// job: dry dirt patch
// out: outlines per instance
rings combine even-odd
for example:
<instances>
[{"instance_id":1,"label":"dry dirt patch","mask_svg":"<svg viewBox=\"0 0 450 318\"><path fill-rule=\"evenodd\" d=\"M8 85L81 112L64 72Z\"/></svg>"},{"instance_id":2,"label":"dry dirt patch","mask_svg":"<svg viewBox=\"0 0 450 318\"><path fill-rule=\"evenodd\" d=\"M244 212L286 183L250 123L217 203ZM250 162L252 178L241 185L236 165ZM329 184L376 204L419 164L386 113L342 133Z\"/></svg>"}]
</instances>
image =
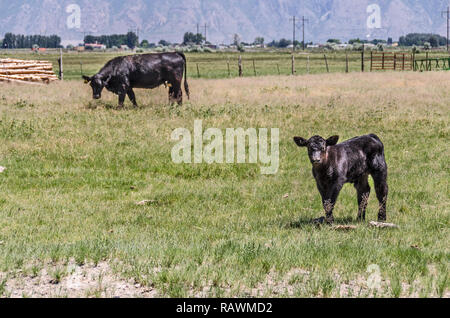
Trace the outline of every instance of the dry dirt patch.
<instances>
[{"instance_id":1,"label":"dry dirt patch","mask_svg":"<svg viewBox=\"0 0 450 318\"><path fill-rule=\"evenodd\" d=\"M132 280L127 281L113 274L109 264L105 262L101 262L96 265L92 264L87 264L79 266L72 262L66 265L47 264L36 275L20 272L12 274L0 273L0 282L4 281L3 293L2 297L10 297L14 298L27 297L37 298L56 297L67 297L71 298L90 297L115 298L129 298L142 297L149 298L158 296L157 291L137 284Z\"/></svg>"}]
</instances>

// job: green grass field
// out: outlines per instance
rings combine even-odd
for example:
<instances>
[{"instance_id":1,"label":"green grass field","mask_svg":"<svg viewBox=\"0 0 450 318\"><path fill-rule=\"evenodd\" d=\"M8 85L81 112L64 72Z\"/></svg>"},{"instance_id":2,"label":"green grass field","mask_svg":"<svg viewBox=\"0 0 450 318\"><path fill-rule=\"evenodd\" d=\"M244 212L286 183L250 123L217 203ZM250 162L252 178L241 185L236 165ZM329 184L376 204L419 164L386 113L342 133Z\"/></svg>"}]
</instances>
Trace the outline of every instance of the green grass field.
<instances>
[{"instance_id":1,"label":"green grass field","mask_svg":"<svg viewBox=\"0 0 450 318\"><path fill-rule=\"evenodd\" d=\"M449 114L448 72L402 73L329 74L223 79L189 79L192 96L182 107L167 105L167 91L163 88L136 91L140 108L134 110L128 101L124 110L116 110L117 97L105 92L102 101L92 101L90 87L80 82L70 81L39 87L0 85L0 165L7 169L0 174L0 293L11 296L10 279L31 277L46 269L59 281L71 275L66 265L72 260L77 264L107 262L120 278L133 280L164 297L204 296L337 297L449 297ZM355 224L356 230L344 232L327 227L317 228L309 222L323 213L306 151L295 147L292 136L341 135L341 141L367 133L376 133L385 144L389 175L388 221L397 224L400 229L377 229L356 222L357 208L355 189L347 184L340 195L335 210L336 224ZM174 164L171 160L171 132L180 126L193 130L194 119L202 119L204 128L253 127L280 128L280 169L276 175L263 176L256 164ZM89 55L84 61L86 73L93 73L109 55ZM380 267L381 286L376 291L367 287L372 263ZM367 220L376 220L377 201L373 190L367 212ZM77 59L75 54L67 68L67 77L77 78ZM217 56L189 55L191 75L196 61ZM208 77L219 77L212 60ZM136 205L141 200L152 200L147 206ZM288 65L290 56L279 55ZM30 290L24 290L23 296L33 296ZM265 64L263 55L256 62Z\"/></svg>"},{"instance_id":2,"label":"green grass field","mask_svg":"<svg viewBox=\"0 0 450 318\"><path fill-rule=\"evenodd\" d=\"M188 77L201 78L221 78L238 77L238 57L242 55L243 73L244 77L255 76L255 69L257 76L272 75L290 75L292 71L292 53L288 51L264 51L262 52L246 52L242 53L232 52L200 53L186 53L188 68ZM300 52L294 53L296 75L323 73L327 72L324 55L326 55L330 73L343 73L346 69L346 53L342 51L328 52ZM129 52L104 53L102 52L64 53L64 76L66 80L81 80L81 69L84 74L91 75L97 73L106 62L116 56L133 54ZM18 50L14 52L0 51L0 58L8 57L13 58L48 60L53 63L55 73L59 71L58 61L59 53L52 51L42 54L31 54L26 50ZM361 52L348 52L349 66L349 72L361 72ZM448 57L448 52L433 51L429 53L429 58ZM365 56L365 70L370 71L370 52L366 51ZM425 58L425 52L416 55L417 59ZM228 73L228 64L230 69Z\"/></svg>"}]
</instances>

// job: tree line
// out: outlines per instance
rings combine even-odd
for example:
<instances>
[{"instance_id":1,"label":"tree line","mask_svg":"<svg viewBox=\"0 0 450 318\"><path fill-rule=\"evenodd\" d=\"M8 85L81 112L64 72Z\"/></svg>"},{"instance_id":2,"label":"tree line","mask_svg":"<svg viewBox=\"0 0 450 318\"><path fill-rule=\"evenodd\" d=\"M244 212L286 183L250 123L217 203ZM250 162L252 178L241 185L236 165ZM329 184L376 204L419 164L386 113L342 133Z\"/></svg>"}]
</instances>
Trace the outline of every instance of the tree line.
<instances>
[{"instance_id":1,"label":"tree line","mask_svg":"<svg viewBox=\"0 0 450 318\"><path fill-rule=\"evenodd\" d=\"M42 48L61 48L61 38L56 35L44 36L46 35L24 35L20 34L6 33L2 42L2 48L16 49L31 48L35 46Z\"/></svg>"},{"instance_id":2,"label":"tree line","mask_svg":"<svg viewBox=\"0 0 450 318\"><path fill-rule=\"evenodd\" d=\"M96 43L105 45L108 48L119 47L123 45L127 45L128 47L133 49L139 45L139 39L137 35L133 32L128 32L127 34L123 34L101 35L100 36L86 35L84 38L84 44L90 43L88 44Z\"/></svg>"},{"instance_id":3,"label":"tree line","mask_svg":"<svg viewBox=\"0 0 450 318\"><path fill-rule=\"evenodd\" d=\"M426 44L424 43L429 43L431 47L437 47L446 45L447 41L446 37L441 36L437 34L425 33L410 33L405 36L401 36L399 39L399 45L402 46L422 46Z\"/></svg>"}]
</instances>

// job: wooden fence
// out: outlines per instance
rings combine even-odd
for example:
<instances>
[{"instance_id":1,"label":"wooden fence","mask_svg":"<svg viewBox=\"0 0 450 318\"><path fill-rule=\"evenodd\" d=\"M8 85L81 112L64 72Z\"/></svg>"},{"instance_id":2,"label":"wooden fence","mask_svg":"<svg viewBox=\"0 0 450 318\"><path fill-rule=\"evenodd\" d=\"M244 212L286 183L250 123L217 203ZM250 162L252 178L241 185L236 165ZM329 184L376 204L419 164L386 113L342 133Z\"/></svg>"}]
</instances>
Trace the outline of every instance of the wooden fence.
<instances>
[{"instance_id":1,"label":"wooden fence","mask_svg":"<svg viewBox=\"0 0 450 318\"><path fill-rule=\"evenodd\" d=\"M414 60L413 54L409 53L380 52L371 52L370 57L370 71L377 70L392 70L407 71L413 70Z\"/></svg>"}]
</instances>

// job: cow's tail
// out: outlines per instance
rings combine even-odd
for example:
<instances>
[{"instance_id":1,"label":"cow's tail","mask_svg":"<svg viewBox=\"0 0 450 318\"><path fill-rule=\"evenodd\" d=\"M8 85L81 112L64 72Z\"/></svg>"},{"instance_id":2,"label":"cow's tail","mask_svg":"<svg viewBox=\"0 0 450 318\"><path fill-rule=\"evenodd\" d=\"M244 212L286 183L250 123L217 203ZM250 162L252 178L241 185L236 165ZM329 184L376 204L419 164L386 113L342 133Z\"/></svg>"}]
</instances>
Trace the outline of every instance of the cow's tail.
<instances>
[{"instance_id":1,"label":"cow's tail","mask_svg":"<svg viewBox=\"0 0 450 318\"><path fill-rule=\"evenodd\" d=\"M177 52L177 54L178 54L183 58L184 62L184 85L185 91L187 95L188 99L190 99L190 94L189 87L187 79L187 61L185 56L183 52Z\"/></svg>"}]
</instances>

